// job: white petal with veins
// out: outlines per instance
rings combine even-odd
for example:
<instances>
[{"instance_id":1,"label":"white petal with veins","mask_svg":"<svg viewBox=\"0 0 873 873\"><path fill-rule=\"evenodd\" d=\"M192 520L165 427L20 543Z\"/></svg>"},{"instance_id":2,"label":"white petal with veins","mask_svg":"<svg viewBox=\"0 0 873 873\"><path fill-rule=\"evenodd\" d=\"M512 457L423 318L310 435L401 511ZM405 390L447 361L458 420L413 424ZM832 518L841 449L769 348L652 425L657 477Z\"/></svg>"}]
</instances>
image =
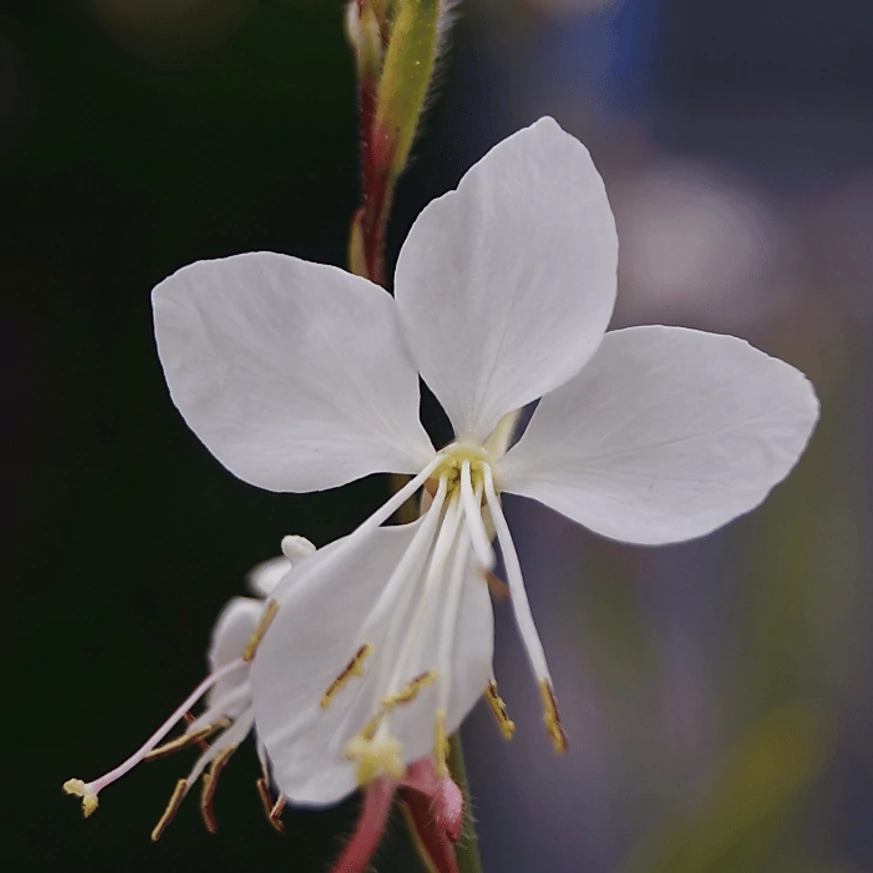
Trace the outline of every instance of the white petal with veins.
<instances>
[{"instance_id":1,"label":"white petal with veins","mask_svg":"<svg viewBox=\"0 0 873 873\"><path fill-rule=\"evenodd\" d=\"M433 451L418 418L419 394L417 373L405 349L394 302L382 288L345 271L283 255L262 252L191 264L163 281L153 291L155 327L159 353L172 398L189 425L221 463L241 479L268 490L301 492L331 488L374 472L416 472Z\"/></svg>"},{"instance_id":2,"label":"white petal with veins","mask_svg":"<svg viewBox=\"0 0 873 873\"><path fill-rule=\"evenodd\" d=\"M653 326L610 332L591 362L577 377L542 400L522 438L499 463L499 476L503 489L538 500L595 531L616 540L645 544L669 543L702 536L759 505L773 487L789 473L806 446L818 416L818 402L810 382L798 370L736 338L680 328Z\"/></svg>"},{"instance_id":3,"label":"white petal with veins","mask_svg":"<svg viewBox=\"0 0 873 873\"><path fill-rule=\"evenodd\" d=\"M400 253L396 274L396 299L414 357L423 378L445 408L459 438L485 440L503 416L562 384L583 366L599 345L612 313L616 294L617 243L614 221L602 181L585 147L548 117L502 141L468 171L456 189L431 202L417 218Z\"/></svg>"},{"instance_id":4,"label":"white petal with veins","mask_svg":"<svg viewBox=\"0 0 873 873\"><path fill-rule=\"evenodd\" d=\"M423 604L426 566L437 531L433 514L412 524L375 530L348 549L343 539L319 551L294 573L277 593L280 608L252 664L252 682L258 731L268 751L278 787L292 802L319 805L334 803L358 787L356 764L344 756L349 743L379 710L382 700L433 668L453 672L446 729L454 730L482 693L490 675L493 640L491 605L485 580L470 564L457 631L458 639L451 665L438 665L440 632L446 603L448 572L437 574L428 602ZM395 707L388 720L390 736L399 740L406 763L432 751L438 680L422 690L414 700ZM373 652L360 663L364 675L350 675L326 707L320 704L324 695L365 642ZM417 608L423 606L413 633L409 633ZM388 586L392 591L390 602L379 601ZM394 575L403 561L405 579Z\"/></svg>"}]
</instances>

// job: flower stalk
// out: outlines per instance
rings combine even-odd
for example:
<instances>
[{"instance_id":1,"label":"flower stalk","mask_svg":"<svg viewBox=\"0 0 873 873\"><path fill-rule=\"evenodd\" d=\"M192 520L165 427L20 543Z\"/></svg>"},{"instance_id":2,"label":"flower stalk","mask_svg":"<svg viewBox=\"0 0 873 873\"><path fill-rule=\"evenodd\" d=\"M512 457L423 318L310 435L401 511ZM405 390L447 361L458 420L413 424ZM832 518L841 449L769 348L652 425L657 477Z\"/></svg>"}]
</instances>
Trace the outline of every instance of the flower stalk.
<instances>
[{"instance_id":1,"label":"flower stalk","mask_svg":"<svg viewBox=\"0 0 873 873\"><path fill-rule=\"evenodd\" d=\"M439 43L441 0L399 0L392 4L370 0L355 0L349 7L347 29L355 56L359 91L362 179L362 203L353 218L350 231L349 262L351 271L385 287L386 281L384 254L385 231L397 180L405 168L422 112L436 61Z\"/></svg>"},{"instance_id":2,"label":"flower stalk","mask_svg":"<svg viewBox=\"0 0 873 873\"><path fill-rule=\"evenodd\" d=\"M479 851L468 781L460 733L458 730L451 738L448 762L451 777L460 789L464 800L461 830L455 849L455 853L460 873L482 873L482 865Z\"/></svg>"},{"instance_id":3,"label":"flower stalk","mask_svg":"<svg viewBox=\"0 0 873 873\"><path fill-rule=\"evenodd\" d=\"M348 34L355 55L359 94L362 177L362 202L351 223L349 245L349 267L352 272L385 287L385 232L397 181L405 168L418 126L436 62L439 46L441 0L399 0L392 21L386 0L353 0L348 9ZM456 849L460 873L482 873L459 732L450 739L449 772L462 791L464 812L461 839ZM433 864L412 820L408 819L414 840L426 863ZM412 521L417 513L409 500L399 511L400 522ZM391 475L391 491L397 491L408 481L406 476Z\"/></svg>"}]
</instances>

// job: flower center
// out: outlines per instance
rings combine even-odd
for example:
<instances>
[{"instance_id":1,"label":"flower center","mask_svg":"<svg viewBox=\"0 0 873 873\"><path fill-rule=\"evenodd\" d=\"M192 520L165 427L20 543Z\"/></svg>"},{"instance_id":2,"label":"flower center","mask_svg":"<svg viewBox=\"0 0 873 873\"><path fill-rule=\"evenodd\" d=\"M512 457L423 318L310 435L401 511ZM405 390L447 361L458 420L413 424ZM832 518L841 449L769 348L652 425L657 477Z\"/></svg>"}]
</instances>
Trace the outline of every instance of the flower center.
<instances>
[{"instance_id":1,"label":"flower center","mask_svg":"<svg viewBox=\"0 0 873 873\"><path fill-rule=\"evenodd\" d=\"M445 478L447 485L447 499L451 500L452 496L461 492L465 462L468 466L469 472L470 484L474 493L484 494L484 484L485 480L484 467L492 461L487 451L483 446L466 442L447 447L440 453L445 456L441 464L436 468L428 482L429 490L433 489L432 494L436 491L440 479Z\"/></svg>"}]
</instances>

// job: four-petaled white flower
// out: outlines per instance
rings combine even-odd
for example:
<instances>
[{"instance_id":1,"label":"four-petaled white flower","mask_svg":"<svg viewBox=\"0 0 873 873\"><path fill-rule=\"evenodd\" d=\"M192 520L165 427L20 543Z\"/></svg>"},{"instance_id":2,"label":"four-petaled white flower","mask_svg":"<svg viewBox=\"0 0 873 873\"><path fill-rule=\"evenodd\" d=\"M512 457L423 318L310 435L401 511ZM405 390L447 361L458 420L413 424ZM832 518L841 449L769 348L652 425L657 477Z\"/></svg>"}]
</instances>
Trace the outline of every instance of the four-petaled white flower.
<instances>
[{"instance_id":1,"label":"four-petaled white flower","mask_svg":"<svg viewBox=\"0 0 873 873\"><path fill-rule=\"evenodd\" d=\"M616 294L617 238L604 186L584 146L547 118L501 142L465 175L457 189L432 202L416 220L398 258L394 298L381 288L341 270L277 254L256 253L188 265L154 289L157 345L173 399L194 432L226 467L246 482L275 491L302 492L327 489L378 471L412 475L411 482L349 537L317 553L275 590L279 610L251 671L256 720L281 791L297 803L328 804L383 773L397 779L408 763L429 753L444 773L446 740L484 691L508 735L512 730L492 677L492 612L483 571L492 564L491 538L500 544L517 623L543 697L546 725L559 752L565 745L544 652L533 622L516 552L501 506L501 491L535 499L608 538L653 545L702 536L758 505L796 463L819 415L815 392L801 372L733 337L657 325L606 332ZM454 429L455 441L436 452L419 421L419 374L440 402ZM415 523L374 534L400 504L425 486L424 516ZM518 410L541 397L532 419L515 446L508 436Z\"/></svg>"},{"instance_id":2,"label":"four-petaled white flower","mask_svg":"<svg viewBox=\"0 0 873 873\"><path fill-rule=\"evenodd\" d=\"M295 565L315 552L313 544L301 536L287 536L282 541L283 555L257 565L247 576L248 586L255 597L234 597L224 607L214 625L207 656L211 672L145 743L124 762L102 776L87 783L79 779L68 780L63 786L66 793L81 797L84 815L88 817L97 809L100 792L141 763L199 744L202 751L186 778L179 780L165 812L152 832L153 841L159 838L193 785L202 777L201 811L207 830L217 829L211 806L220 773L235 750L251 731L254 724L250 678L252 660L259 642L272 616L272 608L266 601L278 583ZM281 831L280 815L284 804L283 797L276 801L271 798L269 764L262 742L255 740L262 770L258 786L270 823ZM183 718L187 723L184 732L163 745L159 745ZM203 697L206 705L199 716L193 717L189 711ZM214 734L216 739L208 745L205 740Z\"/></svg>"}]
</instances>

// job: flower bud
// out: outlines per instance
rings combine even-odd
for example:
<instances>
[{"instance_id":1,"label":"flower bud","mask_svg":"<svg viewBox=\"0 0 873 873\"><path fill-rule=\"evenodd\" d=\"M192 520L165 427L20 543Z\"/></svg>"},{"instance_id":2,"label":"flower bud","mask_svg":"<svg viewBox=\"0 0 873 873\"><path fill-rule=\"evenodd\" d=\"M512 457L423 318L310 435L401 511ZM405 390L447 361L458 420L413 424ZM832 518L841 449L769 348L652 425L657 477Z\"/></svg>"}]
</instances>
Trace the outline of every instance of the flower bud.
<instances>
[{"instance_id":1,"label":"flower bud","mask_svg":"<svg viewBox=\"0 0 873 873\"><path fill-rule=\"evenodd\" d=\"M354 53L356 62L358 79L362 84L370 82L373 88L381 75L385 29L385 14L384 3L374 3L367 0L351 0L347 8L345 25L346 35Z\"/></svg>"},{"instance_id":2,"label":"flower bud","mask_svg":"<svg viewBox=\"0 0 873 873\"><path fill-rule=\"evenodd\" d=\"M412 145L434 68L439 42L441 3L437 0L399 0L385 57L378 93L373 138L390 162L390 176L396 179L404 168Z\"/></svg>"}]
</instances>

